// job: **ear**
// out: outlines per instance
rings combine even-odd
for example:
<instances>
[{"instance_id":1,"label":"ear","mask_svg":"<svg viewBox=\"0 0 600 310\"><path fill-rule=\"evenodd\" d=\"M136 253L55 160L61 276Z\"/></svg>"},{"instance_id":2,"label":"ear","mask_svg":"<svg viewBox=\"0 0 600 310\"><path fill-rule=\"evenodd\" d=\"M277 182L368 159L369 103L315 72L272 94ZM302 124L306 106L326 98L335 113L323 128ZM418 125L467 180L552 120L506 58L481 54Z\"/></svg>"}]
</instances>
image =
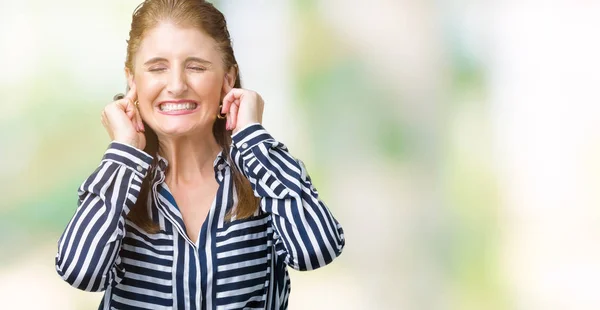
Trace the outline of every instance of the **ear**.
<instances>
[{"instance_id":1,"label":"ear","mask_svg":"<svg viewBox=\"0 0 600 310\"><path fill-rule=\"evenodd\" d=\"M237 73L237 66L233 65L235 66L231 66L229 70L225 73L224 78L222 90L222 97L224 97L234 86L236 81Z\"/></svg>"},{"instance_id":2,"label":"ear","mask_svg":"<svg viewBox=\"0 0 600 310\"><path fill-rule=\"evenodd\" d=\"M124 69L127 82L127 90L129 90L130 89L132 84L133 84L133 74L130 69L126 67L125 69Z\"/></svg>"}]
</instances>

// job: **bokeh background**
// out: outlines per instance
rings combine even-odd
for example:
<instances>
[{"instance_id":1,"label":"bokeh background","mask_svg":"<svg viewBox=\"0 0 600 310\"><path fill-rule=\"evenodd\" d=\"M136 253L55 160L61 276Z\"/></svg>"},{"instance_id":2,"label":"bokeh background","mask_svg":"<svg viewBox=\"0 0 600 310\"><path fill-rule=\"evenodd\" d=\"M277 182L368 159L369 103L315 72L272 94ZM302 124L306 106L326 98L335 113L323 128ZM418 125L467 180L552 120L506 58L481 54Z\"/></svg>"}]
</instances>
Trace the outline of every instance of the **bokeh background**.
<instances>
[{"instance_id":1,"label":"bokeh background","mask_svg":"<svg viewBox=\"0 0 600 310\"><path fill-rule=\"evenodd\" d=\"M245 87L258 91L266 101L264 126L306 164L322 197L344 227L348 245L336 263L314 272L292 272L291 309L600 309L600 5L599 1L371 0L223 0L214 2L227 17ZM98 115L115 93L125 91L123 64L131 14L140 1L0 0L0 296L3 309L96 309L102 294L81 292L68 286L54 272L56 242L76 208L76 188L94 170L109 142Z\"/></svg>"}]
</instances>

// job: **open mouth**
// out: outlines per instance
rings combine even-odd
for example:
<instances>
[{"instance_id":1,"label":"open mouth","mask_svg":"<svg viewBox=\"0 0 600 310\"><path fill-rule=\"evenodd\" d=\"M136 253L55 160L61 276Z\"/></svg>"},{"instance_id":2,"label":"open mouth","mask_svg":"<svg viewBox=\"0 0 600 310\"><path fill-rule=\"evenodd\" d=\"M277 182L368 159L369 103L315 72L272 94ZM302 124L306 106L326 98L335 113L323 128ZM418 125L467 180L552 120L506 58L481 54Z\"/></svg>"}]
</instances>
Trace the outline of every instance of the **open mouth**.
<instances>
[{"instance_id":1,"label":"open mouth","mask_svg":"<svg viewBox=\"0 0 600 310\"><path fill-rule=\"evenodd\" d=\"M165 112L187 111L191 111L197 108L197 103L191 102L187 102L183 103L163 103L158 106L159 110Z\"/></svg>"}]
</instances>

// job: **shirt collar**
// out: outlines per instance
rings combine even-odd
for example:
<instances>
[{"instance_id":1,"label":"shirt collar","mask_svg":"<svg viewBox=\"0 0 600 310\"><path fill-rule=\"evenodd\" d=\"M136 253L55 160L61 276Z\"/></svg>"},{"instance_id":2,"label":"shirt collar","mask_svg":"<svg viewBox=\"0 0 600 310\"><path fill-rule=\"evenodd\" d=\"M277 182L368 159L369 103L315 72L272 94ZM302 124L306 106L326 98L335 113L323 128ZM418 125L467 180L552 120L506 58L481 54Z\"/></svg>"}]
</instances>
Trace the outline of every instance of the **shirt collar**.
<instances>
[{"instance_id":1,"label":"shirt collar","mask_svg":"<svg viewBox=\"0 0 600 310\"><path fill-rule=\"evenodd\" d=\"M165 172L168 166L168 161L163 157L158 154L157 153L158 162L157 169L161 172Z\"/></svg>"},{"instance_id":2,"label":"shirt collar","mask_svg":"<svg viewBox=\"0 0 600 310\"><path fill-rule=\"evenodd\" d=\"M217 173L224 171L228 166L229 168L230 164L226 156L223 151L224 150L221 150L215 159L213 163L214 170L215 174L219 174Z\"/></svg>"}]
</instances>

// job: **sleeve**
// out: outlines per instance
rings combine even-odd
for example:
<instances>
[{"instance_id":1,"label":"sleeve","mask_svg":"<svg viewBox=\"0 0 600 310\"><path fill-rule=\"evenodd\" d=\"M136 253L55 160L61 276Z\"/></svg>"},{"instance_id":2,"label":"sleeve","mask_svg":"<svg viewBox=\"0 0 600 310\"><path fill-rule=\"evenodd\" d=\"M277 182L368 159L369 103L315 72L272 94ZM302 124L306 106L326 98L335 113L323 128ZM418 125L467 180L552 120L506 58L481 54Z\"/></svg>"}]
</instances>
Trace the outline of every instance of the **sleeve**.
<instances>
[{"instance_id":1,"label":"sleeve","mask_svg":"<svg viewBox=\"0 0 600 310\"><path fill-rule=\"evenodd\" d=\"M120 282L124 273L118 254L125 231L125 217L138 198L142 181L146 175L153 159L150 155L132 146L113 141L109 146L104 155L99 166L82 184L78 190L78 206L72 218L58 241L58 252L55 259L56 269L59 275L72 286L87 291L104 291L113 281Z\"/></svg>"},{"instance_id":2,"label":"sleeve","mask_svg":"<svg viewBox=\"0 0 600 310\"><path fill-rule=\"evenodd\" d=\"M274 230L275 244L279 259L283 259L287 265L297 270L311 270L324 266L340 255L345 244L343 229L326 206L319 198L318 193L311 181L303 162L292 157L284 144L276 141L261 125L257 123L247 126L232 136L231 156L235 164L251 183L255 196L259 197L261 209L265 212L272 214L272 223Z\"/></svg>"}]
</instances>

